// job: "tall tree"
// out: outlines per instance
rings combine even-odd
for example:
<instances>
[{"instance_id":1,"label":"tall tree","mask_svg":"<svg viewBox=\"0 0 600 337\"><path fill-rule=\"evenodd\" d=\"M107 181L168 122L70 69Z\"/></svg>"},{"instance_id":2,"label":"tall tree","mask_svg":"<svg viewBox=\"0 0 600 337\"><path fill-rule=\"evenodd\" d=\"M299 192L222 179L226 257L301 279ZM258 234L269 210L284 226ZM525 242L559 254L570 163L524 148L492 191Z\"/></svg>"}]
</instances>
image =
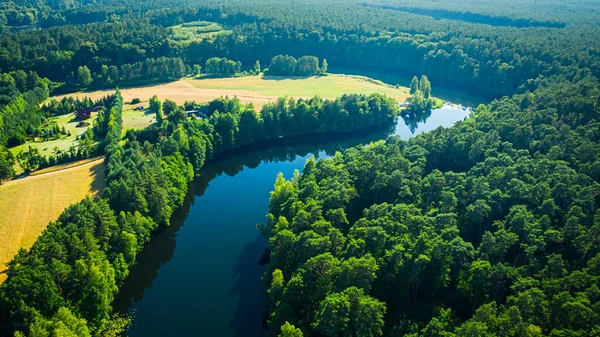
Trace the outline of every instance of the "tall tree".
<instances>
[{"instance_id":1,"label":"tall tree","mask_svg":"<svg viewBox=\"0 0 600 337\"><path fill-rule=\"evenodd\" d=\"M321 68L321 72L322 74L326 74L328 70L328 63L326 59L323 59L322 62Z\"/></svg>"},{"instance_id":2,"label":"tall tree","mask_svg":"<svg viewBox=\"0 0 600 337\"><path fill-rule=\"evenodd\" d=\"M149 103L149 107L151 112L155 114L157 123L160 125L162 124L163 116L163 112L162 103L160 99L155 95L150 99Z\"/></svg>"},{"instance_id":3,"label":"tall tree","mask_svg":"<svg viewBox=\"0 0 600 337\"><path fill-rule=\"evenodd\" d=\"M258 61L257 59L254 65L254 70L256 74L259 74L261 71L261 67L259 59Z\"/></svg>"},{"instance_id":4,"label":"tall tree","mask_svg":"<svg viewBox=\"0 0 600 337\"><path fill-rule=\"evenodd\" d=\"M77 82L80 88L86 88L93 82L90 70L87 66L83 65L84 66L80 66L77 70Z\"/></svg>"},{"instance_id":5,"label":"tall tree","mask_svg":"<svg viewBox=\"0 0 600 337\"><path fill-rule=\"evenodd\" d=\"M427 77L428 76L423 75L422 76L419 82L419 90L422 92L425 99L429 99L431 94L431 84ZM411 84L411 89L412 87L412 82Z\"/></svg>"},{"instance_id":6,"label":"tall tree","mask_svg":"<svg viewBox=\"0 0 600 337\"><path fill-rule=\"evenodd\" d=\"M416 77L418 76L414 76L411 82L410 87L410 95L414 95L419 89L419 79Z\"/></svg>"}]
</instances>

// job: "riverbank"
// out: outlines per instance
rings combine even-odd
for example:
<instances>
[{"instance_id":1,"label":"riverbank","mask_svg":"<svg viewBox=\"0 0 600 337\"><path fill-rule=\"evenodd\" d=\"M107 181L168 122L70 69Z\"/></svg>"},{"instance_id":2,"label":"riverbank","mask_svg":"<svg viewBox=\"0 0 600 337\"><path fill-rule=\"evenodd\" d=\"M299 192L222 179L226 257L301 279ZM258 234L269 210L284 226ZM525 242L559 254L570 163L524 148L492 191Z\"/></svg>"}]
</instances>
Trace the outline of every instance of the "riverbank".
<instances>
[{"instance_id":1,"label":"riverbank","mask_svg":"<svg viewBox=\"0 0 600 337\"><path fill-rule=\"evenodd\" d=\"M199 325L207 335L230 337L254 336L261 337L267 335L262 326L263 319L264 293L260 280L265 270L258 263L267 244L259 235L255 224L264 222L275 177L281 171L286 178L291 178L295 169L301 170L309 156L327 157L351 147L387 138L391 133L407 139L416 134L442 126L450 126L467 115L465 111L447 106L443 109L434 110L426 122L418 124L414 134L409 130L404 119L399 119L393 130L382 129L374 132L352 132L334 135L296 137L294 142L279 140L270 147L245 148L242 152L228 155L206 164L191 184L183 205L172 217L170 226L157 232L138 257L112 306L121 314L133 314L133 324L128 333L129 337L156 337L168 334L188 335ZM327 137L341 137L331 142L326 142Z\"/></svg>"}]
</instances>

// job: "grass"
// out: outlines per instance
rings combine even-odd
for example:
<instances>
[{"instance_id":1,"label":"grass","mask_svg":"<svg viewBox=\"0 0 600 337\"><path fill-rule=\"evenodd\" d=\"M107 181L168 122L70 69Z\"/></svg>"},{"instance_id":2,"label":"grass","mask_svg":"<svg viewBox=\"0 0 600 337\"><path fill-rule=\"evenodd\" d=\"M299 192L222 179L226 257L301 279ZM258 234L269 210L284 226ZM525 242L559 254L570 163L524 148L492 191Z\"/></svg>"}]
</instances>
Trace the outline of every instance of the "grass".
<instances>
[{"instance_id":1,"label":"grass","mask_svg":"<svg viewBox=\"0 0 600 337\"><path fill-rule=\"evenodd\" d=\"M230 90L244 92L250 92L262 96L275 96L310 97L317 95L327 98L334 98L344 94L357 93L371 93L376 92L386 94L399 100L405 100L408 96L407 92L385 84L383 82L364 77L336 74L331 74L327 76L315 77L296 78L269 76L252 76L236 78L195 80L188 80L191 85L196 88L205 89Z\"/></svg>"},{"instance_id":2,"label":"grass","mask_svg":"<svg viewBox=\"0 0 600 337\"><path fill-rule=\"evenodd\" d=\"M149 110L138 111L133 108L140 105L144 105L147 109L149 103L146 101L140 103L132 105L125 104L123 107L123 131L131 129L142 129L156 122L156 118L155 114L150 113Z\"/></svg>"},{"instance_id":3,"label":"grass","mask_svg":"<svg viewBox=\"0 0 600 337\"><path fill-rule=\"evenodd\" d=\"M206 38L210 38L218 34L227 34L231 31L225 29L222 25L214 22L202 21L194 21L170 27L172 30L171 40L183 43L188 43L196 41L200 41Z\"/></svg>"},{"instance_id":4,"label":"grass","mask_svg":"<svg viewBox=\"0 0 600 337\"><path fill-rule=\"evenodd\" d=\"M102 158L91 161L88 160L65 166L60 170L10 181L0 186L0 238L0 271L5 269L4 264L11 260L21 247L29 249L51 220L56 220L58 216L68 205L78 202L87 195L95 196L104 188L104 166ZM0 274L0 282L4 281L6 275Z\"/></svg>"},{"instance_id":5,"label":"grass","mask_svg":"<svg viewBox=\"0 0 600 337\"><path fill-rule=\"evenodd\" d=\"M76 137L84 133L89 127L76 127L79 121L75 118L73 114L64 115L50 118L49 123L56 123L61 129L64 125L66 131L70 131L71 136L62 136L58 139L46 141L30 141L15 147L8 149L15 155L22 151L27 151L30 146L37 148L40 152L40 155L49 156L54 154L54 148L57 147L61 151L66 151L73 145L77 146ZM86 121L92 125L98 113L93 113L91 118Z\"/></svg>"},{"instance_id":6,"label":"grass","mask_svg":"<svg viewBox=\"0 0 600 337\"><path fill-rule=\"evenodd\" d=\"M332 99L344 94L355 93L367 94L376 92L386 94L403 103L409 95L407 88L397 88L366 77L337 74L331 74L327 76L299 78L252 76L232 78L212 79L196 79L186 78L170 83L148 86L121 89L125 102L129 102L133 98L139 98L144 102L150 99L155 94L162 100L169 98L182 105L187 100L199 102L207 102L222 96L237 97L244 103L253 103L258 110L266 103L275 101L279 96L288 96L298 98L308 98L318 95L324 98ZM70 94L70 96L82 98L86 96L96 99L113 92L113 90L100 91ZM138 126L144 123L138 119L133 120L133 116L128 121L129 110L134 106L126 106L124 114L125 128ZM143 111L135 111L139 114L144 115ZM149 120L154 116L144 116Z\"/></svg>"},{"instance_id":7,"label":"grass","mask_svg":"<svg viewBox=\"0 0 600 337\"><path fill-rule=\"evenodd\" d=\"M28 176L35 176L49 173L63 170L71 168L76 167L97 161L104 158L104 156L99 156L90 158L77 161L68 163L60 164L49 167L33 172Z\"/></svg>"}]
</instances>

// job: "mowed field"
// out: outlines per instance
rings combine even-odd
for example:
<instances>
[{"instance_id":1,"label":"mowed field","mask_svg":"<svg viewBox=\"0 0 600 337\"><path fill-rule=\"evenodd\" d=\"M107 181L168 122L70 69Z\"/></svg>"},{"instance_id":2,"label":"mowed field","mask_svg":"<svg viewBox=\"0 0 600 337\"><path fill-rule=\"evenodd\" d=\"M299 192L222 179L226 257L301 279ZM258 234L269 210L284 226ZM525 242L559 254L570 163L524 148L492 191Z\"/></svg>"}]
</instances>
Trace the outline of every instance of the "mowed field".
<instances>
[{"instance_id":1,"label":"mowed field","mask_svg":"<svg viewBox=\"0 0 600 337\"><path fill-rule=\"evenodd\" d=\"M61 212L69 205L81 201L86 195L95 196L104 188L104 168L103 157L92 160L88 160L69 165L53 167L56 171L38 174L21 179L10 181L0 185L0 256L0 270L5 270L5 264L11 260L21 247L29 249L50 221L56 220ZM0 274L0 284L6 278L4 274Z\"/></svg>"},{"instance_id":2,"label":"mowed field","mask_svg":"<svg viewBox=\"0 0 600 337\"><path fill-rule=\"evenodd\" d=\"M178 81L158 85L121 89L125 102L129 102L133 98L139 98L145 102L155 94L162 100L169 98L180 104L186 101L207 102L222 96L237 97L244 103L253 103L258 110L266 103L275 101L279 96L287 96L297 98L310 98L316 95L331 99L345 94L356 93L368 94L373 93L381 93L386 94L403 103L409 95L407 88L396 88L366 77L337 74L331 74L327 76L317 77L297 78L266 76L251 76L235 78L201 79L182 79ZM82 98L86 96L96 99L114 91L112 89L92 92L83 92L67 95Z\"/></svg>"}]
</instances>

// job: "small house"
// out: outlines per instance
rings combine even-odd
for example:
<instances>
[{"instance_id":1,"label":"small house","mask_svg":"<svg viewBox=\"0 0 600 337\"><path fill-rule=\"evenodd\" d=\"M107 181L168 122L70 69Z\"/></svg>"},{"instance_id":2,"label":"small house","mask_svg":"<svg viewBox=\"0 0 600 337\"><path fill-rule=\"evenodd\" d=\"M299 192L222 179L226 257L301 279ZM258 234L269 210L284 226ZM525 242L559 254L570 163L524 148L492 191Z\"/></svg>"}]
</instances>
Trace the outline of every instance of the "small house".
<instances>
[{"instance_id":1,"label":"small house","mask_svg":"<svg viewBox=\"0 0 600 337\"><path fill-rule=\"evenodd\" d=\"M186 111L187 116L189 117L198 116L199 112L198 110L188 110L190 111Z\"/></svg>"},{"instance_id":2,"label":"small house","mask_svg":"<svg viewBox=\"0 0 600 337\"><path fill-rule=\"evenodd\" d=\"M206 105L202 106L201 105L198 115L203 118L207 118L208 116L208 111L209 113L208 106Z\"/></svg>"},{"instance_id":3,"label":"small house","mask_svg":"<svg viewBox=\"0 0 600 337\"><path fill-rule=\"evenodd\" d=\"M90 108L85 108L78 110L76 113L76 117L82 120L89 119L91 116L92 109Z\"/></svg>"}]
</instances>

